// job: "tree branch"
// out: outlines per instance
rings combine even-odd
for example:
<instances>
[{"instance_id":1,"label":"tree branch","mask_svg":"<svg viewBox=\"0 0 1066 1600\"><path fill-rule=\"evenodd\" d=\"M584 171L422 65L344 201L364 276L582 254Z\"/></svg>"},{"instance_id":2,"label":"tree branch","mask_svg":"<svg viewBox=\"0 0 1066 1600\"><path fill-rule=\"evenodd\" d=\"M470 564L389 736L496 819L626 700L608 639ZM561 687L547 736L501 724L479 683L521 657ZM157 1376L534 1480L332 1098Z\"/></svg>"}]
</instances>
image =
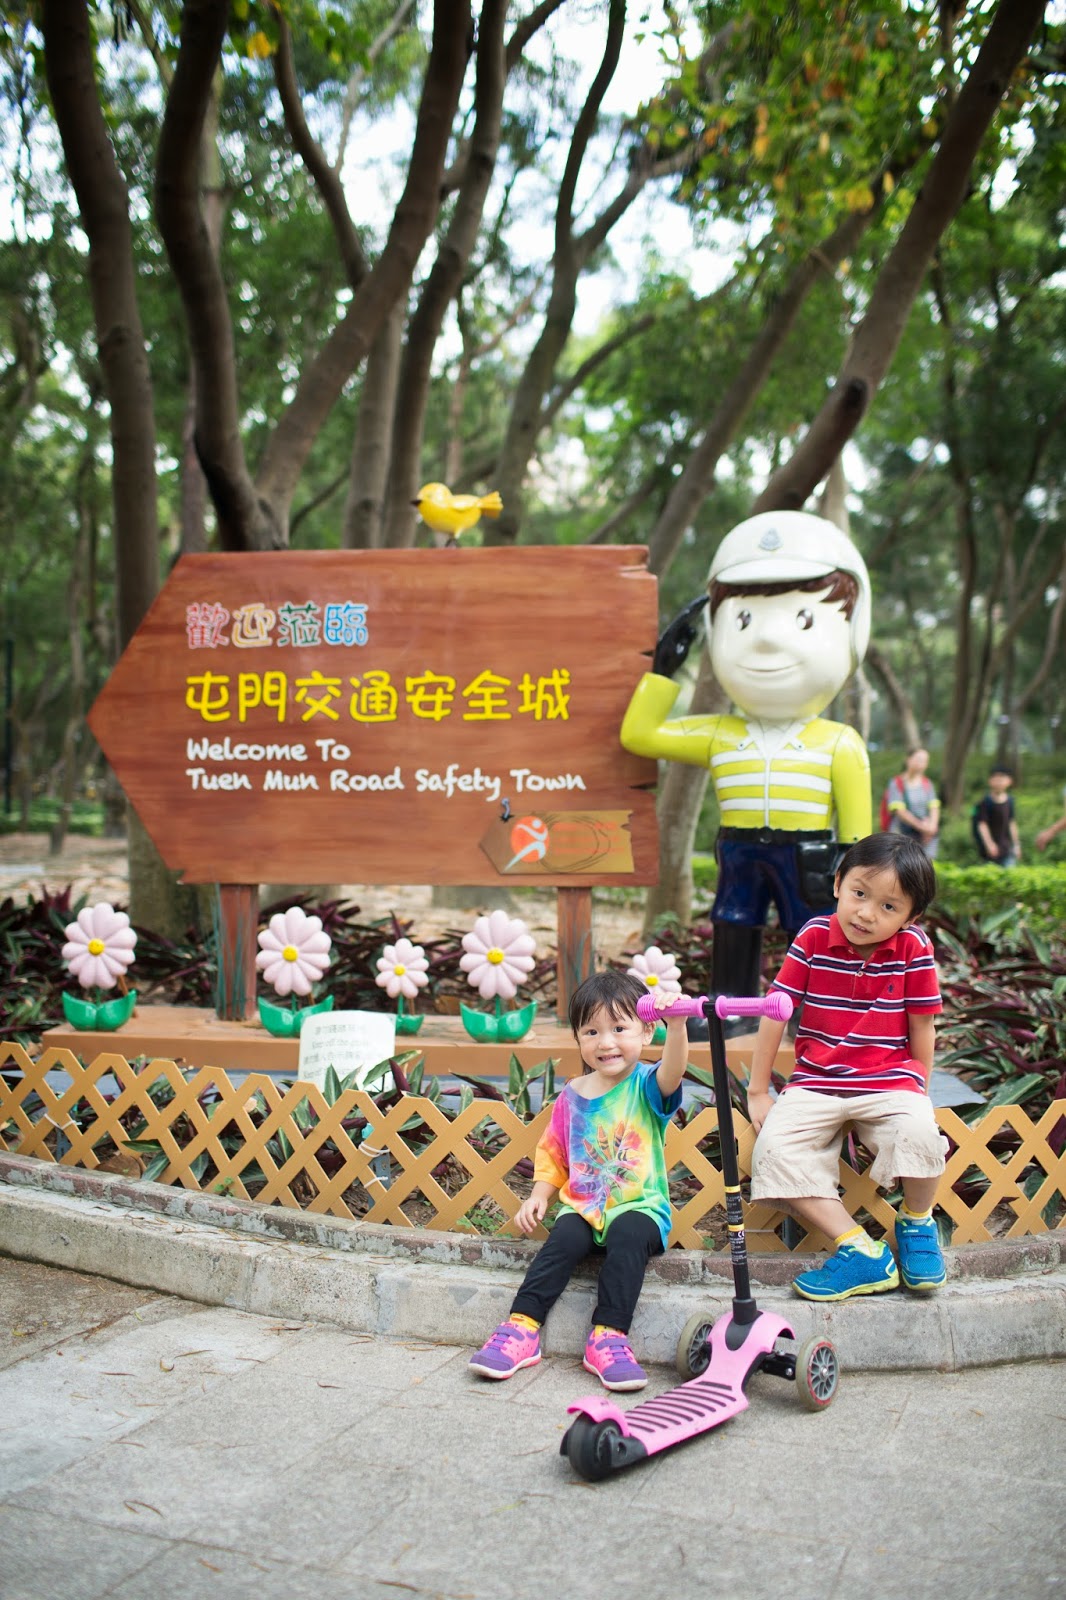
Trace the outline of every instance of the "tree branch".
<instances>
[{"instance_id":1,"label":"tree branch","mask_svg":"<svg viewBox=\"0 0 1066 1600\"><path fill-rule=\"evenodd\" d=\"M465 176L437 255L410 320L401 363L384 529L384 544L391 548L410 546L414 541L416 519L412 504L419 482L426 406L433 355L447 308L457 296L476 242L498 153L506 78L504 40L507 0L483 0L478 33L474 124Z\"/></svg>"},{"instance_id":2,"label":"tree branch","mask_svg":"<svg viewBox=\"0 0 1066 1600\"><path fill-rule=\"evenodd\" d=\"M321 147L311 134L305 118L293 60L291 29L279 6L272 6L278 24L279 42L273 61L274 74L287 129L297 152L313 180L329 215L349 285L355 289L368 272L368 263L350 214L338 171L328 161Z\"/></svg>"},{"instance_id":3,"label":"tree branch","mask_svg":"<svg viewBox=\"0 0 1066 1600\"><path fill-rule=\"evenodd\" d=\"M557 200L555 230L555 249L557 255L567 255L571 247L573 223L573 205L577 182L590 139L597 123L603 98L616 72L624 35L626 11L625 0L609 0L607 33L600 65L577 120L571 141Z\"/></svg>"}]
</instances>

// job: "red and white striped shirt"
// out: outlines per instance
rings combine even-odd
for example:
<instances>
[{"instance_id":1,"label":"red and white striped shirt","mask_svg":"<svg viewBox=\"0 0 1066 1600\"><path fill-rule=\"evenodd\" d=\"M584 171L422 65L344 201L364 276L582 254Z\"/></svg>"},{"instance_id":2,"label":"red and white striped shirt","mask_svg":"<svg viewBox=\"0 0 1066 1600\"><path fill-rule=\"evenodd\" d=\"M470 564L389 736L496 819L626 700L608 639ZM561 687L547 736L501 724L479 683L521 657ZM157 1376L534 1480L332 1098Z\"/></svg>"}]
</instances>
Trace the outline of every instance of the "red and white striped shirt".
<instances>
[{"instance_id":1,"label":"red and white striped shirt","mask_svg":"<svg viewBox=\"0 0 1066 1600\"><path fill-rule=\"evenodd\" d=\"M910 1052L908 1032L909 1013L938 1013L942 1008L931 941L918 926L903 927L890 940L862 951L848 942L835 914L813 918L798 932L771 987L787 993L802 1010L796 1040L796 1067L787 1085L840 1096L904 1090L926 1093L926 1069Z\"/></svg>"}]
</instances>

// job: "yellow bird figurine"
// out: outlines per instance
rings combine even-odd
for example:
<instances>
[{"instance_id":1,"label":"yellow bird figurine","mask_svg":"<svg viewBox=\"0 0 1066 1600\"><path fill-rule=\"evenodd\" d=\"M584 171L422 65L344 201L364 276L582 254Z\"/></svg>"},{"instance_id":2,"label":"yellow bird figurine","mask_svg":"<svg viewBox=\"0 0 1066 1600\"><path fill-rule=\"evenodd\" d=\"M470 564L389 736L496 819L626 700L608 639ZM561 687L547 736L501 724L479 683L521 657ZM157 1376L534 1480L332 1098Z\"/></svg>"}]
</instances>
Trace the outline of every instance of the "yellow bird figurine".
<instances>
[{"instance_id":1,"label":"yellow bird figurine","mask_svg":"<svg viewBox=\"0 0 1066 1600\"><path fill-rule=\"evenodd\" d=\"M443 545L456 543L461 536L477 524L483 514L493 518L497 517L503 508L502 500L496 491L480 497L469 495L453 495L446 485L434 482L424 485L413 502L421 518L434 533L436 543Z\"/></svg>"}]
</instances>

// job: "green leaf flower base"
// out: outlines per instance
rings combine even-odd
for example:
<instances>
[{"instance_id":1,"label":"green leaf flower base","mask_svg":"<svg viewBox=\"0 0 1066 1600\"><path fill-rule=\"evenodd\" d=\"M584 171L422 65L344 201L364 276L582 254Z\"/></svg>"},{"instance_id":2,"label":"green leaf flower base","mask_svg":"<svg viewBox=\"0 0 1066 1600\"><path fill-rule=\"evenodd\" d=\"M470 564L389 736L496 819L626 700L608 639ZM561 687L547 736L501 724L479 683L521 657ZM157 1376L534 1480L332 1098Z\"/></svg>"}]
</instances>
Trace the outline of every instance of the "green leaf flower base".
<instances>
[{"instance_id":1,"label":"green leaf flower base","mask_svg":"<svg viewBox=\"0 0 1066 1600\"><path fill-rule=\"evenodd\" d=\"M475 1041L496 1043L515 1042L523 1038L533 1024L538 1002L532 1001L524 1007L513 1011L499 1011L494 1014L482 1012L460 1004L461 1019L467 1032Z\"/></svg>"},{"instance_id":2,"label":"green leaf flower base","mask_svg":"<svg viewBox=\"0 0 1066 1600\"><path fill-rule=\"evenodd\" d=\"M423 1024L424 1016L408 1012L407 1003L402 993L396 996L397 1008L395 1019L395 1032L399 1036L416 1034Z\"/></svg>"},{"instance_id":3,"label":"green leaf flower base","mask_svg":"<svg viewBox=\"0 0 1066 1600\"><path fill-rule=\"evenodd\" d=\"M666 1027L665 1023L659 1022L655 1026L650 1043L657 1046L665 1044L666 1038Z\"/></svg>"},{"instance_id":4,"label":"green leaf flower base","mask_svg":"<svg viewBox=\"0 0 1066 1600\"><path fill-rule=\"evenodd\" d=\"M114 1031L127 1022L132 1015L137 999L137 991L130 990L126 994L98 1003L81 998L64 991L62 995L63 1010L67 1021L75 1028L86 1031Z\"/></svg>"},{"instance_id":5,"label":"green leaf flower base","mask_svg":"<svg viewBox=\"0 0 1066 1600\"><path fill-rule=\"evenodd\" d=\"M332 1011L335 997L331 995L319 1003L298 1009L277 1005L260 998L258 1002L259 1017L262 1024L274 1037L291 1038L299 1035L304 1021L310 1016Z\"/></svg>"}]
</instances>

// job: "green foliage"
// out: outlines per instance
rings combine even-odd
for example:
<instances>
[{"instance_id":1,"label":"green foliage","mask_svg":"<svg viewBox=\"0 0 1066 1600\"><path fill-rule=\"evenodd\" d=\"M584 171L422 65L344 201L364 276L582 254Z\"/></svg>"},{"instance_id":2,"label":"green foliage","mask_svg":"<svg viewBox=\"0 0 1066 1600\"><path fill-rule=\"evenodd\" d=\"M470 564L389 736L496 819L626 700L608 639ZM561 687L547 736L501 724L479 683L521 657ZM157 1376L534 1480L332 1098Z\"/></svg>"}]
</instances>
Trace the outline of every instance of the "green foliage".
<instances>
[{"instance_id":1,"label":"green foliage","mask_svg":"<svg viewBox=\"0 0 1066 1600\"><path fill-rule=\"evenodd\" d=\"M67 829L68 833L97 837L103 836L104 810L97 801L90 799L76 799L72 807ZM61 807L59 801L46 795L33 797L25 824L26 831L48 834L59 818ZM22 831L24 826L23 819L14 813L5 815L0 811L0 833Z\"/></svg>"},{"instance_id":2,"label":"green foliage","mask_svg":"<svg viewBox=\"0 0 1066 1600\"><path fill-rule=\"evenodd\" d=\"M1066 690L1066 656L1049 635L1060 584L1066 433L1061 407L1066 307L1061 281L1063 194L1048 195L1042 163L1030 152L1017 158L1017 183L1005 186L1008 166L984 165L939 254L932 295L915 307L896 363L910 380L886 383L864 431L863 452L874 470L853 523L869 563L874 592L873 636L906 689L920 724L957 762L960 692L974 725L974 744L1000 739L1004 749L1043 750L1056 741ZM896 737L889 700L881 693L874 707L874 736L883 743ZM960 607L965 610L969 635L960 651ZM1035 111L1042 126L1051 109L1041 104Z\"/></svg>"},{"instance_id":3,"label":"green foliage","mask_svg":"<svg viewBox=\"0 0 1066 1600\"><path fill-rule=\"evenodd\" d=\"M1035 1121L1055 1102L1066 1099L1066 949L1041 939L1013 908L979 918L935 913L928 923L935 945L946 1011L937 1028L937 1065L958 1072L986 1096L985 1104L966 1110L967 1120L979 1120L991 1106L1020 1103ZM1015 1174L1029 1195L1046 1175L1038 1163L1018 1163ZM1048 1133L1052 1150L1060 1155L1066 1145L1065 1116ZM997 1154L1021 1148L1021 1137L1008 1127L999 1138ZM985 1175L977 1170L967 1177L975 1195L987 1186ZM1047 1222L1056 1227L1062 1210Z\"/></svg>"},{"instance_id":4,"label":"green foliage","mask_svg":"<svg viewBox=\"0 0 1066 1600\"><path fill-rule=\"evenodd\" d=\"M775 213L774 235L811 238L827 216L868 208L873 202L872 181L878 170L923 129L917 106L923 96L936 99L937 39L907 5L855 3L827 8L812 0L796 0L786 8L755 5L749 9L733 39L734 56L702 87L691 62L680 78L689 113L678 120L664 102L653 103L650 115L666 146L696 134L704 155L682 181L680 194L696 203L742 209L755 203ZM710 32L738 20L734 6L715 4L707 8Z\"/></svg>"},{"instance_id":5,"label":"green foliage","mask_svg":"<svg viewBox=\"0 0 1066 1600\"><path fill-rule=\"evenodd\" d=\"M956 919L1005 919L1007 924L1022 924L1038 939L1061 950L1066 936L1066 864L1021 865L1005 870L992 864L961 866L937 862L938 893L935 905Z\"/></svg>"},{"instance_id":6,"label":"green foliage","mask_svg":"<svg viewBox=\"0 0 1066 1600\"><path fill-rule=\"evenodd\" d=\"M556 1059L549 1057L527 1069L522 1064L517 1055L511 1053L506 1091L501 1091L497 1081L466 1073L455 1074L464 1086L464 1096L460 1102L461 1108L473 1100L473 1089L466 1093L469 1086L477 1089L479 1098L499 1099L507 1104L516 1116L528 1121L533 1114L531 1091L533 1083L542 1082L541 1104L548 1104L555 1096L555 1075Z\"/></svg>"}]
</instances>

